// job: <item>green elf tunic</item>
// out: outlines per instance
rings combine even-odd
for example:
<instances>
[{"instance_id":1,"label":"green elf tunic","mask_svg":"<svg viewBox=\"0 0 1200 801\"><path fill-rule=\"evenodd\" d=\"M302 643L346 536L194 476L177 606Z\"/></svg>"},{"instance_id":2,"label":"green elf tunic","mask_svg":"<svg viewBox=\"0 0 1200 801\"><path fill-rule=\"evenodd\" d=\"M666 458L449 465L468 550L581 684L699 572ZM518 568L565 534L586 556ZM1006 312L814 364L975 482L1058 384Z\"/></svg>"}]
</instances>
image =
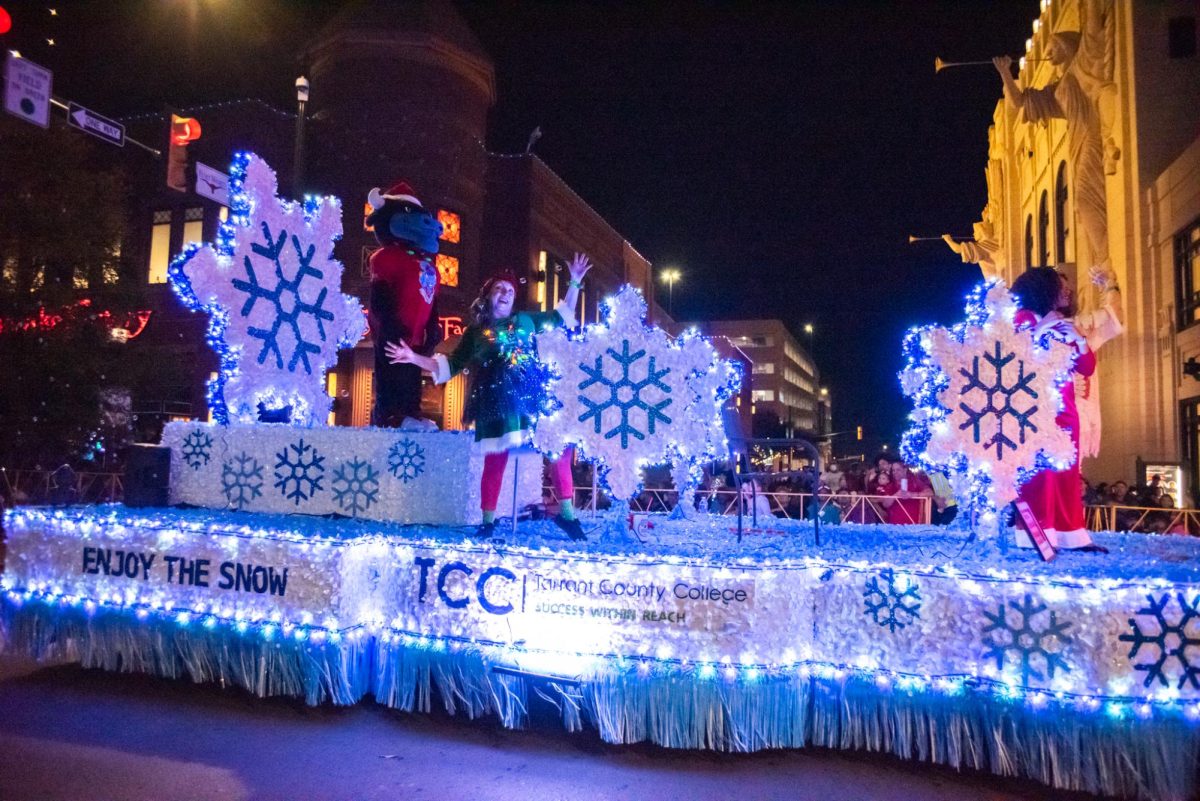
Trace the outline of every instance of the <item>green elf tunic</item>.
<instances>
[{"instance_id":1,"label":"green elf tunic","mask_svg":"<svg viewBox=\"0 0 1200 801\"><path fill-rule=\"evenodd\" d=\"M561 303L551 312L517 312L488 326L472 325L466 328L459 343L451 353L433 355L437 369L433 375L435 384L443 384L462 371L470 374L470 386L463 414L464 425L474 424L477 447L484 453L502 452L526 444L536 418L547 411L547 368L537 359L535 334L561 326L574 327L575 321L572 310Z\"/></svg>"}]
</instances>

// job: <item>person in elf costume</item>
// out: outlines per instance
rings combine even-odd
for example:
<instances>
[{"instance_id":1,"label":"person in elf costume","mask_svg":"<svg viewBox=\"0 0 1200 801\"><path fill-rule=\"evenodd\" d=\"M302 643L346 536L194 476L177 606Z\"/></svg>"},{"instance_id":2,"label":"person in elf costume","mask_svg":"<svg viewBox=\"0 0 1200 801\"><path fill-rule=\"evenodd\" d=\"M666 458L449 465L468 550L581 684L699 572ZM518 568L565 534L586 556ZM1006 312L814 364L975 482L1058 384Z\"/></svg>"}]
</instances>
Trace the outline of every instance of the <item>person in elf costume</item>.
<instances>
[{"instance_id":1,"label":"person in elf costume","mask_svg":"<svg viewBox=\"0 0 1200 801\"><path fill-rule=\"evenodd\" d=\"M583 279L592 265L586 256L577 253L570 265L570 283L564 298L551 312L521 312L514 310L518 281L513 273L506 271L488 278L471 307L471 321L455 349L449 355L437 354L429 357L418 354L402 339L387 344L387 355L393 364L412 364L430 373L438 385L467 369L472 382L462 416L465 424L474 423L476 444L486 454L481 483L481 505L483 521L476 534L489 538L494 532L495 512L509 450L527 443L536 418L551 410L546 367L538 361L534 337L539 331L558 326L575 327L575 310ZM568 448L554 461L551 471L552 482L561 500L561 511L554 522L573 539L582 540L586 538L573 509L572 448Z\"/></svg>"},{"instance_id":2,"label":"person in elf costume","mask_svg":"<svg viewBox=\"0 0 1200 801\"><path fill-rule=\"evenodd\" d=\"M419 353L429 354L441 339L441 330L434 308L438 285L438 273L434 263L443 226L423 206L408 183L399 182L384 192L377 188L369 193L368 202L372 209L367 221L381 247L372 254L369 261L371 281L368 317L374 340L375 405L372 414L372 425L410 430L436 430L436 423L421 418L421 369L413 365L389 363L385 351L386 342L403 339Z\"/></svg>"}]
</instances>

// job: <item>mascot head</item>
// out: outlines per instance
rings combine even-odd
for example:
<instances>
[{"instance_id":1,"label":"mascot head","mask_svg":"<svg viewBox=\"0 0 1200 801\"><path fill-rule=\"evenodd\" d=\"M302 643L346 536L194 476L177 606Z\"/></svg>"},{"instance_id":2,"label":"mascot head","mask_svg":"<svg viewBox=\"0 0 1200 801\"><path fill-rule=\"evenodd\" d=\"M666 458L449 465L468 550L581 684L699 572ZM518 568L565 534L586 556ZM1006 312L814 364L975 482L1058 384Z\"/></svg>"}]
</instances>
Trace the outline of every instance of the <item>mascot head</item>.
<instances>
[{"instance_id":1,"label":"mascot head","mask_svg":"<svg viewBox=\"0 0 1200 801\"><path fill-rule=\"evenodd\" d=\"M384 192L377 188L371 190L367 200L372 210L366 221L373 229L377 241L383 246L402 244L432 254L437 252L439 239L442 233L442 225L424 208L407 182L399 182Z\"/></svg>"}]
</instances>

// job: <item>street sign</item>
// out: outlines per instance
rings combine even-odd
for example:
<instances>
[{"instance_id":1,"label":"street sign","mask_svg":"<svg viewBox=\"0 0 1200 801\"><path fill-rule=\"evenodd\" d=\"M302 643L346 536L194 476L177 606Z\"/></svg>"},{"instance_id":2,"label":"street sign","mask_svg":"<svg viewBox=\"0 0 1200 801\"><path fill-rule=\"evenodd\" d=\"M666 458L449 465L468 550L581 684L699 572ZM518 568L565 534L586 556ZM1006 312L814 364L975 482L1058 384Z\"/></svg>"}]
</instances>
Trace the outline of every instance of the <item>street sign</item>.
<instances>
[{"instance_id":1,"label":"street sign","mask_svg":"<svg viewBox=\"0 0 1200 801\"><path fill-rule=\"evenodd\" d=\"M224 205L229 206L229 176L224 173L200 162L196 162L196 176L195 193Z\"/></svg>"},{"instance_id":2,"label":"street sign","mask_svg":"<svg viewBox=\"0 0 1200 801\"><path fill-rule=\"evenodd\" d=\"M124 126L75 103L70 101L68 111L68 123L73 127L80 129L109 143L120 147L124 147L125 133Z\"/></svg>"},{"instance_id":3,"label":"street sign","mask_svg":"<svg viewBox=\"0 0 1200 801\"><path fill-rule=\"evenodd\" d=\"M49 126L49 114L52 84L52 75L51 71L9 51L6 62L5 79L5 110L9 113L45 128Z\"/></svg>"}]
</instances>

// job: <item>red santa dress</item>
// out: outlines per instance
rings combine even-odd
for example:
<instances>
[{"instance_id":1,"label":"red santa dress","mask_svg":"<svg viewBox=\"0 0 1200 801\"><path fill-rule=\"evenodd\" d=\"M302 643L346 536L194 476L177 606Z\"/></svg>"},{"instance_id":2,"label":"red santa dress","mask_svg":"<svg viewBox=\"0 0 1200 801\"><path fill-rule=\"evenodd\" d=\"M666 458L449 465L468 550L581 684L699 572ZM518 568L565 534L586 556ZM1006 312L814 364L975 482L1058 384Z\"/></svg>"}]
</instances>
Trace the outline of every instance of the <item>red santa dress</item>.
<instances>
[{"instance_id":1,"label":"red santa dress","mask_svg":"<svg viewBox=\"0 0 1200 801\"><path fill-rule=\"evenodd\" d=\"M1071 466L1063 470L1044 469L1027 482L1020 491L1019 497L1027 503L1052 544L1057 548L1080 548L1093 544L1086 527L1081 489L1078 454ZM1090 377L1096 370L1096 356L1071 321L1053 311L1040 320L1029 310L1019 310L1013 320L1018 329L1032 329L1035 339L1048 336L1075 348L1076 356L1072 372L1073 376ZM1076 403L1074 380L1060 387L1062 409L1056 417L1056 423L1070 433L1077 455L1080 446L1080 418ZM1020 547L1034 547L1025 530L1018 526L1015 539Z\"/></svg>"}]
</instances>

